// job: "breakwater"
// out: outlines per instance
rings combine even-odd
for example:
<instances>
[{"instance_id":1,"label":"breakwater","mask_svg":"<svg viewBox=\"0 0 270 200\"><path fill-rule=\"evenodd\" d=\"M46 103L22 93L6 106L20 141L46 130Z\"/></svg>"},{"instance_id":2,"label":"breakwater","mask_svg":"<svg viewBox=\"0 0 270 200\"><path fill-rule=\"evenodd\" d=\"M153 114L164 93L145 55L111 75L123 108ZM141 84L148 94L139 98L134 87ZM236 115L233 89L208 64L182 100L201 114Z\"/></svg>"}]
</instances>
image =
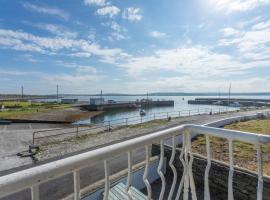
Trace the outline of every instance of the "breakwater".
<instances>
[{"instance_id":1,"label":"breakwater","mask_svg":"<svg viewBox=\"0 0 270 200\"><path fill-rule=\"evenodd\" d=\"M197 98L194 100L190 100L189 99L188 104L205 105L212 105L229 106L236 105L236 103L240 106L258 106L256 107L265 106L270 106L270 99L255 99L231 98Z\"/></svg>"},{"instance_id":2,"label":"breakwater","mask_svg":"<svg viewBox=\"0 0 270 200\"><path fill-rule=\"evenodd\" d=\"M172 100L159 100L155 101L132 101L122 102L106 103L98 105L84 104L79 106L81 107L81 108L92 111L107 110L123 108L135 108L142 107L140 108L157 107L170 106L174 106L174 101Z\"/></svg>"}]
</instances>

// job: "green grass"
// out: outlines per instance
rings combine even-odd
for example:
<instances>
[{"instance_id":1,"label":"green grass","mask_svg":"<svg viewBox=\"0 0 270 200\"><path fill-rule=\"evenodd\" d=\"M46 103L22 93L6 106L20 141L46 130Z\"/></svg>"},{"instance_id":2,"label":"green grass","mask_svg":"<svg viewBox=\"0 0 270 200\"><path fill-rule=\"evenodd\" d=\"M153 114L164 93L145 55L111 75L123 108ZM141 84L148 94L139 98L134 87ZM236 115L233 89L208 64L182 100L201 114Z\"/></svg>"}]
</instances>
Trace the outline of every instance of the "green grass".
<instances>
[{"instance_id":1,"label":"green grass","mask_svg":"<svg viewBox=\"0 0 270 200\"><path fill-rule=\"evenodd\" d=\"M4 111L0 111L0 119L9 119L18 118L22 116L29 115L35 113L44 112L56 109L60 109L67 108L71 106L70 104L48 103L40 103L24 101L20 102L8 101L4 101L6 102L0 102L0 107L1 109L3 104L5 108L5 110Z\"/></svg>"},{"instance_id":2,"label":"green grass","mask_svg":"<svg viewBox=\"0 0 270 200\"><path fill-rule=\"evenodd\" d=\"M145 122L141 124L130 125L129 128L150 128L157 125L165 125L169 122L168 121L167 119L156 119L158 120L154 120L147 122Z\"/></svg>"},{"instance_id":3,"label":"green grass","mask_svg":"<svg viewBox=\"0 0 270 200\"><path fill-rule=\"evenodd\" d=\"M234 163L239 166L245 168L255 171L257 170L257 166L256 149L254 145L252 144L239 141L234 141L233 143ZM224 128L229 129L255 133L262 134L270 135L270 120L250 120L250 121L234 123L230 125L225 126ZM212 158L226 162L229 160L228 155L228 140L216 137L210 137L211 150L211 154ZM270 145L262 145L263 159L263 163L264 174L270 175ZM206 155L205 136L198 136L197 139L192 142L193 151L202 155Z\"/></svg>"}]
</instances>

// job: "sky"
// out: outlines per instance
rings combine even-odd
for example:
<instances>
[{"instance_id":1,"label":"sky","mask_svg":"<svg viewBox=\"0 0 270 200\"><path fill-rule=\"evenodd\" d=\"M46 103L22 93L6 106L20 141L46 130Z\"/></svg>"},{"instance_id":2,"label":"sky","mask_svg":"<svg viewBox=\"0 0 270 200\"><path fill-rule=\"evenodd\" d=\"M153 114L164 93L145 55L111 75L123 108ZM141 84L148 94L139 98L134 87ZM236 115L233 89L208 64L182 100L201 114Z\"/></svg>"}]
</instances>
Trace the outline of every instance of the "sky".
<instances>
[{"instance_id":1,"label":"sky","mask_svg":"<svg viewBox=\"0 0 270 200\"><path fill-rule=\"evenodd\" d=\"M19 93L22 85L26 94L50 94L55 93L57 84L61 93L85 94L98 93L101 89L105 93L133 93L160 92L227 92L231 82L232 86L232 92L270 92L270 0L56 0L0 0L0 93Z\"/></svg>"}]
</instances>

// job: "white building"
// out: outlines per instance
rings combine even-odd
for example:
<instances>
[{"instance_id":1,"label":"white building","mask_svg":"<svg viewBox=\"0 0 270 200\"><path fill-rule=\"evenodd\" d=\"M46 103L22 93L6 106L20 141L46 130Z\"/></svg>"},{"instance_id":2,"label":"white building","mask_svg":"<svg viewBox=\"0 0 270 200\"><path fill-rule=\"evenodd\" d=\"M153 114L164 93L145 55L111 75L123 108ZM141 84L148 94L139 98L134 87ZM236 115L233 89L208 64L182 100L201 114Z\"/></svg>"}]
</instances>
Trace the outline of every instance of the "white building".
<instances>
[{"instance_id":1,"label":"white building","mask_svg":"<svg viewBox=\"0 0 270 200\"><path fill-rule=\"evenodd\" d=\"M104 104L104 98L90 98L90 105L100 105Z\"/></svg>"}]
</instances>

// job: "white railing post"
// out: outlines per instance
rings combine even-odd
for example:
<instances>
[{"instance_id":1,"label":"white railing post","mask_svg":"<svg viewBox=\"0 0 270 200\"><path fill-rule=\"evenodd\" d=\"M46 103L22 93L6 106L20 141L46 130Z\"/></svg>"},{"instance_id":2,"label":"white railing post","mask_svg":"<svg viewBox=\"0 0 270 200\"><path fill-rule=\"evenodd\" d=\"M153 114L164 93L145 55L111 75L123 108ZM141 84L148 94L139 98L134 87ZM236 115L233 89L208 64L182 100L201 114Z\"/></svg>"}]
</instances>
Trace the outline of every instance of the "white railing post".
<instances>
[{"instance_id":1,"label":"white railing post","mask_svg":"<svg viewBox=\"0 0 270 200\"><path fill-rule=\"evenodd\" d=\"M104 164L105 180L105 185L103 200L108 200L110 185L109 177L110 175L108 161L106 160L104 160Z\"/></svg>"},{"instance_id":2,"label":"white railing post","mask_svg":"<svg viewBox=\"0 0 270 200\"><path fill-rule=\"evenodd\" d=\"M187 131L184 132L185 138L184 155L184 159L185 169L187 169L183 171L185 171L184 182L184 189L183 200L188 200L189 196L189 176L188 155L188 135Z\"/></svg>"},{"instance_id":3,"label":"white railing post","mask_svg":"<svg viewBox=\"0 0 270 200\"><path fill-rule=\"evenodd\" d=\"M210 144L210 140L208 135L205 136L206 140L206 144L207 156L207 165L205 170L204 185L204 200L210 200L209 182L209 173L211 166L211 155Z\"/></svg>"},{"instance_id":4,"label":"white railing post","mask_svg":"<svg viewBox=\"0 0 270 200\"><path fill-rule=\"evenodd\" d=\"M257 153L257 159L258 171L258 175L257 192L257 200L262 200L263 188L263 169L262 158L262 154L261 145L259 144L256 145Z\"/></svg>"},{"instance_id":5,"label":"white railing post","mask_svg":"<svg viewBox=\"0 0 270 200\"><path fill-rule=\"evenodd\" d=\"M176 138L174 135L172 138L172 152L171 157L169 163L169 165L173 173L173 179L171 187L168 198L168 200L171 200L174 192L177 179L177 173L176 169L173 164L174 162L176 150Z\"/></svg>"},{"instance_id":6,"label":"white railing post","mask_svg":"<svg viewBox=\"0 0 270 200\"><path fill-rule=\"evenodd\" d=\"M229 161L230 167L229 171L228 186L228 200L232 200L234 199L233 192L233 175L234 171L233 156L233 144L232 139L227 140L229 141Z\"/></svg>"},{"instance_id":7,"label":"white railing post","mask_svg":"<svg viewBox=\"0 0 270 200\"><path fill-rule=\"evenodd\" d=\"M159 197L159 200L163 200L165 191L166 184L165 177L162 171L163 164L164 160L164 140L161 140L160 143L160 159L159 163L158 168L157 170L162 182L162 185Z\"/></svg>"},{"instance_id":8,"label":"white railing post","mask_svg":"<svg viewBox=\"0 0 270 200\"><path fill-rule=\"evenodd\" d=\"M79 171L75 171L73 172L74 186L74 200L80 200L80 173Z\"/></svg>"},{"instance_id":9,"label":"white railing post","mask_svg":"<svg viewBox=\"0 0 270 200\"><path fill-rule=\"evenodd\" d=\"M126 191L128 198L128 200L132 200L132 196L130 190L131 185L132 181L132 153L130 150L128 153L128 173L126 187Z\"/></svg>"},{"instance_id":10,"label":"white railing post","mask_svg":"<svg viewBox=\"0 0 270 200\"><path fill-rule=\"evenodd\" d=\"M191 134L188 130L187 132L186 130L187 134L188 143L187 141L188 146L187 144L188 153L189 157L190 157L188 163L188 168L189 172L188 170L189 176L188 174L190 186L192 196L192 200L197 200L196 190L194 181L192 169L193 161L194 158L193 157L191 143Z\"/></svg>"},{"instance_id":11,"label":"white railing post","mask_svg":"<svg viewBox=\"0 0 270 200\"><path fill-rule=\"evenodd\" d=\"M31 187L31 199L34 200L39 200L39 185L35 185Z\"/></svg>"},{"instance_id":12,"label":"white railing post","mask_svg":"<svg viewBox=\"0 0 270 200\"><path fill-rule=\"evenodd\" d=\"M145 161L145 168L143 176L143 180L147 189L147 199L149 200L153 199L152 198L151 186L148 180L149 163L150 159L150 154L149 147L147 144L145 147L146 160Z\"/></svg>"},{"instance_id":13,"label":"white railing post","mask_svg":"<svg viewBox=\"0 0 270 200\"><path fill-rule=\"evenodd\" d=\"M176 199L180 199L180 196L182 192L182 190L184 183L185 178L187 169L186 170L186 165L184 159L184 154L186 143L185 134L182 134L182 147L181 152L179 156L179 158L183 166L183 172L179 186L176 196L175 200Z\"/></svg>"}]
</instances>

